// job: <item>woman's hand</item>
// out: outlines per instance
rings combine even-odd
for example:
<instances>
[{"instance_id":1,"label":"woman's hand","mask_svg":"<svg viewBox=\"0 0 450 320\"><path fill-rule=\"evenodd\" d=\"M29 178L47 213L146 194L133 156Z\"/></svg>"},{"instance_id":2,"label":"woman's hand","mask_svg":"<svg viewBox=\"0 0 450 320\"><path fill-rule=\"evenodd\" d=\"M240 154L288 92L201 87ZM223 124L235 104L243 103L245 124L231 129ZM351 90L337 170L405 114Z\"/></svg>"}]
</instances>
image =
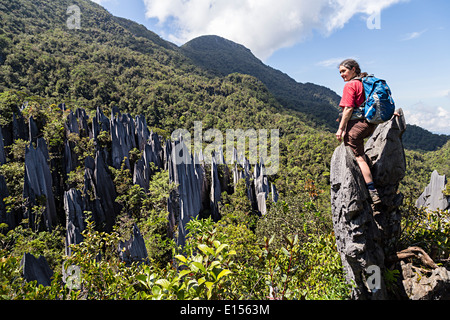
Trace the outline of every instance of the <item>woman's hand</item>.
<instances>
[{"instance_id":1,"label":"woman's hand","mask_svg":"<svg viewBox=\"0 0 450 320\"><path fill-rule=\"evenodd\" d=\"M341 120L338 131L336 133L336 138L339 140L337 141L342 141L342 140L345 135L345 133L348 121L350 120L353 112L353 108L349 107L345 107L344 109L343 107L343 112Z\"/></svg>"},{"instance_id":2,"label":"woman's hand","mask_svg":"<svg viewBox=\"0 0 450 320\"><path fill-rule=\"evenodd\" d=\"M341 129L338 129L337 133L336 131L336 137L339 142L341 142L345 134L345 131Z\"/></svg>"}]
</instances>

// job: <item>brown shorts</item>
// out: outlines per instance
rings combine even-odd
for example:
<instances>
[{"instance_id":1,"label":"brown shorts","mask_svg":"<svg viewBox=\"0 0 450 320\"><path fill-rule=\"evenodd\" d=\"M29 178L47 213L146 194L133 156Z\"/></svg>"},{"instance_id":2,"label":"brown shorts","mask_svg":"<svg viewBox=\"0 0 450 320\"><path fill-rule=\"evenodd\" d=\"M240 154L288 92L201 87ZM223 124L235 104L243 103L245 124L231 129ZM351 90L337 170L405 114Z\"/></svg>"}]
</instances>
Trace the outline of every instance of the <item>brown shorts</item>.
<instances>
[{"instance_id":1,"label":"brown shorts","mask_svg":"<svg viewBox=\"0 0 450 320\"><path fill-rule=\"evenodd\" d=\"M355 157L364 156L364 139L372 135L377 125L368 123L366 120L350 120L347 125L347 129L344 138L344 144L350 147L355 154Z\"/></svg>"}]
</instances>

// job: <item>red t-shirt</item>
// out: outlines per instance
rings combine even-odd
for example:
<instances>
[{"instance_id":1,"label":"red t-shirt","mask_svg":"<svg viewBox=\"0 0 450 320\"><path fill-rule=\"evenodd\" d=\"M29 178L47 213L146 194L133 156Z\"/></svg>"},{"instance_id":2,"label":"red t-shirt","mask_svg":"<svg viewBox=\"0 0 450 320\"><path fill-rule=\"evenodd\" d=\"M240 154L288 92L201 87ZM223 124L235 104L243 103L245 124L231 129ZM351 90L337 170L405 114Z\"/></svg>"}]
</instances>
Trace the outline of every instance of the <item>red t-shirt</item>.
<instances>
[{"instance_id":1,"label":"red t-shirt","mask_svg":"<svg viewBox=\"0 0 450 320\"><path fill-rule=\"evenodd\" d=\"M340 105L342 108L347 107L358 107L362 105L365 101L365 94L363 86L361 81L357 80L352 80L348 82L347 82L344 88L343 95L341 100Z\"/></svg>"}]
</instances>

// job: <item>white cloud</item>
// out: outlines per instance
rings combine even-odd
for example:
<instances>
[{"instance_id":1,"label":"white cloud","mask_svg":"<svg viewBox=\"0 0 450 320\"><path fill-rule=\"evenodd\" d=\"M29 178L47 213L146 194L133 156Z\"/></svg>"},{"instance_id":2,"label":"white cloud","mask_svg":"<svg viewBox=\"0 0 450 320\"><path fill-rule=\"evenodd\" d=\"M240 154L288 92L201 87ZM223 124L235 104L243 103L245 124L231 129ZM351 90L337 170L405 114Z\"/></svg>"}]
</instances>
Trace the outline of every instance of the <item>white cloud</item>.
<instances>
[{"instance_id":1,"label":"white cloud","mask_svg":"<svg viewBox=\"0 0 450 320\"><path fill-rule=\"evenodd\" d=\"M415 32L409 33L403 36L402 41L406 41L411 40L418 38L428 30L426 29L424 30L419 32Z\"/></svg>"},{"instance_id":2,"label":"white cloud","mask_svg":"<svg viewBox=\"0 0 450 320\"><path fill-rule=\"evenodd\" d=\"M404 108L405 117L407 122L411 124L417 125L430 131L436 133L446 134L450 135L450 108L446 108L441 106L431 106L426 104L422 102L420 102L408 108Z\"/></svg>"},{"instance_id":3,"label":"white cloud","mask_svg":"<svg viewBox=\"0 0 450 320\"><path fill-rule=\"evenodd\" d=\"M450 99L450 90L445 90L447 91L443 92L443 96Z\"/></svg>"},{"instance_id":4,"label":"white cloud","mask_svg":"<svg viewBox=\"0 0 450 320\"><path fill-rule=\"evenodd\" d=\"M100 5L101 5L107 2L109 2L112 0L91 0L91 1L96 3Z\"/></svg>"},{"instance_id":5,"label":"white cloud","mask_svg":"<svg viewBox=\"0 0 450 320\"><path fill-rule=\"evenodd\" d=\"M351 58L349 59L359 60L358 57L338 57L336 58L332 58L318 62L316 65L321 67L328 68L337 68L341 62L345 60Z\"/></svg>"},{"instance_id":6,"label":"white cloud","mask_svg":"<svg viewBox=\"0 0 450 320\"><path fill-rule=\"evenodd\" d=\"M252 50L255 55L262 59L266 59L275 51L281 48L291 46L306 39L315 30L327 35L344 26L354 15L361 14L369 16L403 0L258 0L143 0L147 8L146 17L158 19L161 25L169 24L170 31L166 36L172 41L178 44L184 43L200 35L212 34L221 36L244 45Z\"/></svg>"}]
</instances>

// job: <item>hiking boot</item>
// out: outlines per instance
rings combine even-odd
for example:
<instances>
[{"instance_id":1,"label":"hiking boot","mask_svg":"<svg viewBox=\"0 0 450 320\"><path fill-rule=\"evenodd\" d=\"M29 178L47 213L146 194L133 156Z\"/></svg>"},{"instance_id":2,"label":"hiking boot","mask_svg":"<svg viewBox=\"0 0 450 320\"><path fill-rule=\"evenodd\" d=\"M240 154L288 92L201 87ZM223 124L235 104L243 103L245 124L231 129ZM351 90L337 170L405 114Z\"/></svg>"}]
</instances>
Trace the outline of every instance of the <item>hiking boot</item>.
<instances>
[{"instance_id":1,"label":"hiking boot","mask_svg":"<svg viewBox=\"0 0 450 320\"><path fill-rule=\"evenodd\" d=\"M381 200L379 195L377 191L378 190L369 190L369 193L372 200L372 203L375 205L377 205L381 203Z\"/></svg>"}]
</instances>

